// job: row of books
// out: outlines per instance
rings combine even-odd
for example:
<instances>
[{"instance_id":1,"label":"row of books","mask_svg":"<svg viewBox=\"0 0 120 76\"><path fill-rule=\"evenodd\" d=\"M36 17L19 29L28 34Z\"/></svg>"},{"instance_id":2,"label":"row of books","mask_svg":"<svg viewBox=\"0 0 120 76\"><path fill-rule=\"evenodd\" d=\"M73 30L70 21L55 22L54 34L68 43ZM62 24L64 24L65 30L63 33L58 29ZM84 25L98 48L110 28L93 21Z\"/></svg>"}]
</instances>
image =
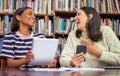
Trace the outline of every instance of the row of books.
<instances>
[{"instance_id":1,"label":"row of books","mask_svg":"<svg viewBox=\"0 0 120 76\"><path fill-rule=\"evenodd\" d=\"M80 9L78 8L85 6L92 7L97 8L95 9L99 12L106 13L119 13L120 12L119 9L119 5L118 0L56 0L56 9L60 10L71 11L75 10L75 11Z\"/></svg>"},{"instance_id":2,"label":"row of books","mask_svg":"<svg viewBox=\"0 0 120 76\"><path fill-rule=\"evenodd\" d=\"M48 19L47 20L45 19L41 19L43 18L39 19L39 16L38 18L37 16L36 23L33 28L33 32L44 33L42 34L48 35L49 35L49 36L54 34L54 25L52 20Z\"/></svg>"},{"instance_id":3,"label":"row of books","mask_svg":"<svg viewBox=\"0 0 120 76\"><path fill-rule=\"evenodd\" d=\"M95 9L99 12L108 13L120 13L120 9L119 5L118 0L0 0L0 10L1 14L3 12L7 12L12 13L17 9L21 7L23 7L27 6L33 8L36 14L49 14L54 13L52 12L58 10L67 11L75 11L79 10L80 7L85 6L92 7L97 8Z\"/></svg>"},{"instance_id":4,"label":"row of books","mask_svg":"<svg viewBox=\"0 0 120 76\"><path fill-rule=\"evenodd\" d=\"M54 31L54 28L53 21L49 19L47 21L46 19L37 17L36 22L33 28L33 32L44 33L42 34L49 35L53 35ZM6 15L2 17L0 17L0 34L5 34L11 31L12 23L12 18L14 18L7 15Z\"/></svg>"},{"instance_id":5,"label":"row of books","mask_svg":"<svg viewBox=\"0 0 120 76\"><path fill-rule=\"evenodd\" d=\"M120 35L120 19L116 19L110 18L112 19L108 18L104 18L106 19L101 19L101 21L102 25L106 25L110 27L111 27L111 28L115 33L116 35Z\"/></svg>"},{"instance_id":6,"label":"row of books","mask_svg":"<svg viewBox=\"0 0 120 76\"><path fill-rule=\"evenodd\" d=\"M7 15L6 15L2 17L0 17L0 34L5 34L11 31L12 19L13 18Z\"/></svg>"},{"instance_id":7,"label":"row of books","mask_svg":"<svg viewBox=\"0 0 120 76\"><path fill-rule=\"evenodd\" d=\"M33 8L36 14L51 14L52 10L52 5L54 5L53 2L53 0L0 0L0 13L7 13L5 12L10 13L12 13L17 9L21 7L29 7Z\"/></svg>"},{"instance_id":8,"label":"row of books","mask_svg":"<svg viewBox=\"0 0 120 76\"><path fill-rule=\"evenodd\" d=\"M55 32L63 33L67 33L67 34L73 30L75 30L76 29L75 22L72 22L73 18L74 17L69 18L71 19L65 18L56 17L55 22L57 23L55 25L56 29L55 27ZM112 30L118 35L120 35L120 19L106 18L102 19L104 18L101 18L101 23L102 25L106 25L110 27L111 27Z\"/></svg>"},{"instance_id":9,"label":"row of books","mask_svg":"<svg viewBox=\"0 0 120 76\"><path fill-rule=\"evenodd\" d=\"M69 18L62 18L58 16L55 18L55 32L62 33L68 33L73 30L75 29L75 23L73 21L72 23L73 17Z\"/></svg>"},{"instance_id":10,"label":"row of books","mask_svg":"<svg viewBox=\"0 0 120 76\"><path fill-rule=\"evenodd\" d=\"M53 23L53 20L48 19L46 20L47 19L37 17L36 22L36 23L33 28L33 32L44 33L42 34L49 35L54 35L54 33L67 33L67 34L73 30L74 30L76 29L75 22L72 22L73 18L74 17L68 18L62 18L58 16L56 17L55 18ZM2 17L0 17L0 34L5 34L11 31L12 21L12 17L11 17L7 15L6 15ZM101 17L101 23L107 25L111 27L116 34L120 34L120 19L106 18L102 19Z\"/></svg>"},{"instance_id":11,"label":"row of books","mask_svg":"<svg viewBox=\"0 0 120 76\"><path fill-rule=\"evenodd\" d=\"M63 49L66 43L67 39L68 38L64 38L60 37L59 38L58 50L57 55L60 56Z\"/></svg>"}]
</instances>

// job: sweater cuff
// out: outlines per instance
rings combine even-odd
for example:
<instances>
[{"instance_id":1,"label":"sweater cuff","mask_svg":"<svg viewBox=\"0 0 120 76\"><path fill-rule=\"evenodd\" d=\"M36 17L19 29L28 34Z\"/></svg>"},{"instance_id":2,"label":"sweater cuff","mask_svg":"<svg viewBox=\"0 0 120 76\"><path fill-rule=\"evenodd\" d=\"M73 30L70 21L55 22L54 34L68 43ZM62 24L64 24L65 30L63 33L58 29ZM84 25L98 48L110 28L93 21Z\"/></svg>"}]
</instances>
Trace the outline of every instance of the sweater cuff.
<instances>
[{"instance_id":1,"label":"sweater cuff","mask_svg":"<svg viewBox=\"0 0 120 76\"><path fill-rule=\"evenodd\" d=\"M101 57L98 59L101 61L108 61L109 60L108 56L107 52L108 53L107 51L102 51Z\"/></svg>"}]
</instances>

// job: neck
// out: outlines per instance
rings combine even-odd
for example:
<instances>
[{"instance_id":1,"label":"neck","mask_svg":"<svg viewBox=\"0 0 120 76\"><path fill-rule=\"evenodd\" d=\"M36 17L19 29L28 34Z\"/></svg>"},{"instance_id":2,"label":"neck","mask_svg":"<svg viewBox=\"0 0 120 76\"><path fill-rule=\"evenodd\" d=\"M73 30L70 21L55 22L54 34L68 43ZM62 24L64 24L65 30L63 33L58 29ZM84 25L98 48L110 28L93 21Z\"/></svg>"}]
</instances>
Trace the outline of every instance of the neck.
<instances>
[{"instance_id":1,"label":"neck","mask_svg":"<svg viewBox=\"0 0 120 76\"><path fill-rule=\"evenodd\" d=\"M86 33L86 29L83 29L82 32Z\"/></svg>"},{"instance_id":2,"label":"neck","mask_svg":"<svg viewBox=\"0 0 120 76\"><path fill-rule=\"evenodd\" d=\"M24 30L26 29L23 30L19 30L19 32L25 36L29 36L31 34L30 30Z\"/></svg>"}]
</instances>

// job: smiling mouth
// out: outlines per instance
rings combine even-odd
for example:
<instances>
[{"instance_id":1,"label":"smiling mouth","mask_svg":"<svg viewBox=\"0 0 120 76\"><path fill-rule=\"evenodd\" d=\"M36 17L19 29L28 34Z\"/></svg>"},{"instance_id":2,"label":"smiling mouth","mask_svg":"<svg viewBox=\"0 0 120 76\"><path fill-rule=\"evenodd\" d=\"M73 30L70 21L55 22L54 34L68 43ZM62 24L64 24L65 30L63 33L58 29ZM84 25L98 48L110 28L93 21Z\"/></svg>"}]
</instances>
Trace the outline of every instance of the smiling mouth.
<instances>
[{"instance_id":1,"label":"smiling mouth","mask_svg":"<svg viewBox=\"0 0 120 76\"><path fill-rule=\"evenodd\" d=\"M30 20L30 22L35 23L35 20Z\"/></svg>"},{"instance_id":2,"label":"smiling mouth","mask_svg":"<svg viewBox=\"0 0 120 76\"><path fill-rule=\"evenodd\" d=\"M76 22L76 24L79 24L81 22Z\"/></svg>"}]
</instances>

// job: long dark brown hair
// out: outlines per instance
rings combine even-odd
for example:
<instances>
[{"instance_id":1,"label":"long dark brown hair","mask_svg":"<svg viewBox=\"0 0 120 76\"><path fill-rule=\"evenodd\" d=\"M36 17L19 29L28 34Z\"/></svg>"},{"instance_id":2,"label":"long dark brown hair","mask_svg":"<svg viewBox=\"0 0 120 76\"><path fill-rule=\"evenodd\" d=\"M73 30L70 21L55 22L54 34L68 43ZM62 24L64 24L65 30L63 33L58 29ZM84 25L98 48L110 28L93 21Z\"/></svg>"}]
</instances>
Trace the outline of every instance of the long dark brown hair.
<instances>
[{"instance_id":1,"label":"long dark brown hair","mask_svg":"<svg viewBox=\"0 0 120 76\"><path fill-rule=\"evenodd\" d=\"M93 41L97 42L101 40L102 38L102 34L100 30L101 22L100 21L100 17L98 13L95 8L91 7L83 7L79 9L83 10L86 14L88 17L90 13L91 14L93 15L92 20L91 18L88 22L90 23L86 24L87 34L89 38ZM76 37L79 38L81 37L82 31L80 30L76 30Z\"/></svg>"}]
</instances>

